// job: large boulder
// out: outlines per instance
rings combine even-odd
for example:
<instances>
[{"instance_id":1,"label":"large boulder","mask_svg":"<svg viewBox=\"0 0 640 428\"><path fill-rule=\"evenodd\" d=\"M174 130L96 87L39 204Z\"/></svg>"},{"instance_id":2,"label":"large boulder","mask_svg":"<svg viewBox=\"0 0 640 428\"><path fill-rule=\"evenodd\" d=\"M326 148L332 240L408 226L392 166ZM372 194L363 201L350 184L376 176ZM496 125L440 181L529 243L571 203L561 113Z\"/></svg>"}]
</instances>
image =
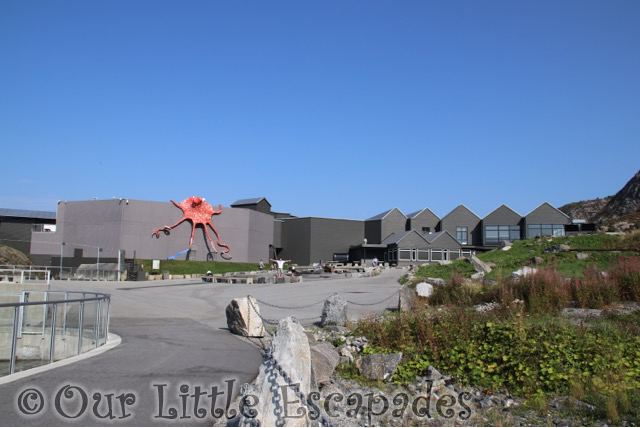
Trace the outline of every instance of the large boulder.
<instances>
[{"instance_id":1,"label":"large boulder","mask_svg":"<svg viewBox=\"0 0 640 428\"><path fill-rule=\"evenodd\" d=\"M402 358L402 353L396 353L394 354L370 354L362 358L361 369L362 375L370 379L377 380L390 380L397 368Z\"/></svg>"},{"instance_id":2,"label":"large boulder","mask_svg":"<svg viewBox=\"0 0 640 428\"><path fill-rule=\"evenodd\" d=\"M237 335L248 337L263 337L265 334L265 329L259 311L259 307L255 298L250 296L233 299L226 309L227 324L231 332Z\"/></svg>"},{"instance_id":3,"label":"large boulder","mask_svg":"<svg viewBox=\"0 0 640 428\"><path fill-rule=\"evenodd\" d=\"M271 358L265 359L260 368L259 374L255 382L255 387L249 389L250 394L256 397L244 397L253 404L257 402L256 406L249 409L256 412L255 419L260 422L261 426L308 426L311 422L307 416L306 406L297 398L293 389L289 385L297 385L297 389L306 396L317 387L312 382L311 352L308 339L302 326L292 316L280 321L271 345ZM285 401L282 390L286 388L287 414L292 415L305 414L300 418L286 417L282 408ZM251 426L252 420L243 415L240 421L240 426ZM277 366L290 378L286 382Z\"/></svg>"},{"instance_id":4,"label":"large boulder","mask_svg":"<svg viewBox=\"0 0 640 428\"><path fill-rule=\"evenodd\" d=\"M398 311L408 311L413 310L414 303L416 296L416 291L412 288L405 286L399 290Z\"/></svg>"},{"instance_id":5,"label":"large boulder","mask_svg":"<svg viewBox=\"0 0 640 428\"><path fill-rule=\"evenodd\" d=\"M492 269L489 265L479 259L474 255L472 255L470 259L468 259L473 265L476 272L490 273Z\"/></svg>"},{"instance_id":6,"label":"large boulder","mask_svg":"<svg viewBox=\"0 0 640 428\"><path fill-rule=\"evenodd\" d=\"M416 285L416 292L418 296L423 297L430 297L434 290L434 286L426 282L422 282Z\"/></svg>"},{"instance_id":7,"label":"large boulder","mask_svg":"<svg viewBox=\"0 0 640 428\"><path fill-rule=\"evenodd\" d=\"M440 278L426 278L424 281L435 286L443 286L447 283L446 282L444 279Z\"/></svg>"},{"instance_id":8,"label":"large boulder","mask_svg":"<svg viewBox=\"0 0 640 428\"><path fill-rule=\"evenodd\" d=\"M520 278L532 275L538 271L536 270L538 269L526 266L512 272L512 277L515 278Z\"/></svg>"},{"instance_id":9,"label":"large boulder","mask_svg":"<svg viewBox=\"0 0 640 428\"><path fill-rule=\"evenodd\" d=\"M338 294L332 294L324 303L321 320L321 327L330 326L345 326L347 321L347 301Z\"/></svg>"},{"instance_id":10,"label":"large boulder","mask_svg":"<svg viewBox=\"0 0 640 428\"><path fill-rule=\"evenodd\" d=\"M329 383L331 377L340 360L340 355L333 345L327 342L317 342L310 345L311 359L312 368L315 375L315 379L318 385L323 385Z\"/></svg>"}]
</instances>

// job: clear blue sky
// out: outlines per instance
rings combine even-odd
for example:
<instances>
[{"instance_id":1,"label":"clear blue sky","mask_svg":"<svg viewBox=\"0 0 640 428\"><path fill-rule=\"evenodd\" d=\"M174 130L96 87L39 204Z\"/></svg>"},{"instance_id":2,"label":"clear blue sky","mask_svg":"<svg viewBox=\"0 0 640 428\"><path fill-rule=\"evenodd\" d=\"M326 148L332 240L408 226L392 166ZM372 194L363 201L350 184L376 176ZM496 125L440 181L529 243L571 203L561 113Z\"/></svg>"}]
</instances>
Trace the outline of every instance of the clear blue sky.
<instances>
[{"instance_id":1,"label":"clear blue sky","mask_svg":"<svg viewBox=\"0 0 640 428\"><path fill-rule=\"evenodd\" d=\"M119 197L161 201L199 195L225 206L240 198L267 196L274 210L306 215L363 219L395 206L407 213L428 206L441 217L462 202L482 217L504 202L523 215L545 200L555 205L616 193L640 167L640 1L375 1L371 0L263 1L55 1L3 0L0 4L0 145L1 169L0 208L55 210L56 201Z\"/></svg>"}]
</instances>

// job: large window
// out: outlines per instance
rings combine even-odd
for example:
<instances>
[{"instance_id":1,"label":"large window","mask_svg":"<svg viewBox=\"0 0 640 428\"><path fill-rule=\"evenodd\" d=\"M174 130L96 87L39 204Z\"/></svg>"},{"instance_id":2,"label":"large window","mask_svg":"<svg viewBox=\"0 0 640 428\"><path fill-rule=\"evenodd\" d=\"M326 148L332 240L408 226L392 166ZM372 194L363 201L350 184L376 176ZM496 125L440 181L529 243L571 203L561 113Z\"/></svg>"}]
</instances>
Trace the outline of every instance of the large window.
<instances>
[{"instance_id":1,"label":"large window","mask_svg":"<svg viewBox=\"0 0 640 428\"><path fill-rule=\"evenodd\" d=\"M468 243L468 227L464 226L462 227L458 226L460 227L456 227L456 239L463 245L467 245Z\"/></svg>"},{"instance_id":2,"label":"large window","mask_svg":"<svg viewBox=\"0 0 640 428\"><path fill-rule=\"evenodd\" d=\"M485 226L485 245L497 245L499 242L504 240L509 241L513 241L521 239L520 230L520 226L515 225L494 225L492 226Z\"/></svg>"},{"instance_id":3,"label":"large window","mask_svg":"<svg viewBox=\"0 0 640 428\"><path fill-rule=\"evenodd\" d=\"M412 260L411 255L411 250L407 249L399 249L398 252L399 260L402 261L410 261Z\"/></svg>"},{"instance_id":4,"label":"large window","mask_svg":"<svg viewBox=\"0 0 640 428\"><path fill-rule=\"evenodd\" d=\"M556 237L565 235L564 225L560 224L531 224L527 226L527 238L533 238L536 236L552 236Z\"/></svg>"},{"instance_id":5,"label":"large window","mask_svg":"<svg viewBox=\"0 0 640 428\"><path fill-rule=\"evenodd\" d=\"M425 250L417 250L418 256L418 260L421 261L429 261L429 253L428 249L423 249Z\"/></svg>"}]
</instances>

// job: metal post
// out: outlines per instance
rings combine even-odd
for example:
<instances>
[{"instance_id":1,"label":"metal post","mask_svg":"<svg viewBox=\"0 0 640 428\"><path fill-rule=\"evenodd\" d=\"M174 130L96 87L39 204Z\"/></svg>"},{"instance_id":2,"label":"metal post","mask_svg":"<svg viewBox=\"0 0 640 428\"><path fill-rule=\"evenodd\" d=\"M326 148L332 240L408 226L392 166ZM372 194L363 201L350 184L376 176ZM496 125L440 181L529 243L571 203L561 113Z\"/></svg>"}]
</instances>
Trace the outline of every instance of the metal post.
<instances>
[{"instance_id":1,"label":"metal post","mask_svg":"<svg viewBox=\"0 0 640 428\"><path fill-rule=\"evenodd\" d=\"M12 339L11 352L9 364L9 374L13 374L15 371L15 363L17 347L17 341L18 319L19 314L18 311L18 307L17 304L14 308L14 317L13 324Z\"/></svg>"},{"instance_id":2,"label":"metal post","mask_svg":"<svg viewBox=\"0 0 640 428\"><path fill-rule=\"evenodd\" d=\"M65 302L64 304L64 308L62 332L63 337L66 337L66 329L67 319L68 307L66 302L68 299L68 292L65 292L64 295Z\"/></svg>"},{"instance_id":3,"label":"metal post","mask_svg":"<svg viewBox=\"0 0 640 428\"><path fill-rule=\"evenodd\" d=\"M61 242L60 257L60 274L59 272L60 279L59 277L60 281L62 278L63 260L64 255L63 252L64 247L65 243L63 242Z\"/></svg>"},{"instance_id":4,"label":"metal post","mask_svg":"<svg viewBox=\"0 0 640 428\"><path fill-rule=\"evenodd\" d=\"M48 287L49 292L50 290L51 285L50 281L51 275L51 271L47 269L46 272L46 279Z\"/></svg>"},{"instance_id":5,"label":"metal post","mask_svg":"<svg viewBox=\"0 0 640 428\"><path fill-rule=\"evenodd\" d=\"M99 246L97 249L97 278L96 278L99 282L100 278L100 255L101 249Z\"/></svg>"},{"instance_id":6,"label":"metal post","mask_svg":"<svg viewBox=\"0 0 640 428\"><path fill-rule=\"evenodd\" d=\"M94 334L95 346L97 349L98 345L98 330L99 318L100 312L99 314L100 306L100 301L96 299L96 314L94 326Z\"/></svg>"},{"instance_id":7,"label":"metal post","mask_svg":"<svg viewBox=\"0 0 640 428\"><path fill-rule=\"evenodd\" d=\"M107 298L106 302L107 306L106 313L105 335L105 342L108 338L109 333L110 315L110 298Z\"/></svg>"},{"instance_id":8,"label":"metal post","mask_svg":"<svg viewBox=\"0 0 640 428\"><path fill-rule=\"evenodd\" d=\"M82 346L83 332L84 310L84 301L81 301L80 304L79 318L78 333L78 355L82 353Z\"/></svg>"},{"instance_id":9,"label":"metal post","mask_svg":"<svg viewBox=\"0 0 640 428\"><path fill-rule=\"evenodd\" d=\"M51 329L50 345L49 356L49 363L53 363L54 361L55 347L56 325L57 308L57 304L51 304L52 308Z\"/></svg>"},{"instance_id":10,"label":"metal post","mask_svg":"<svg viewBox=\"0 0 640 428\"><path fill-rule=\"evenodd\" d=\"M117 279L118 283L120 281L121 271L121 249L119 249L118 252L117 272Z\"/></svg>"}]
</instances>

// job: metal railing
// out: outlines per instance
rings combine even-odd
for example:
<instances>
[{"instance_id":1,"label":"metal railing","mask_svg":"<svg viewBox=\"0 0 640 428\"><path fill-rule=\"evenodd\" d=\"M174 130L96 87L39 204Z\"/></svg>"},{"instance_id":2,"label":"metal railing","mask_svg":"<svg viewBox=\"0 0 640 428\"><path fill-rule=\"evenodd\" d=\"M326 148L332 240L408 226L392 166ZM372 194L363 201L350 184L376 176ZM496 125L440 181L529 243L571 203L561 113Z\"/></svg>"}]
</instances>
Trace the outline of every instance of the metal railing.
<instances>
[{"instance_id":1,"label":"metal railing","mask_svg":"<svg viewBox=\"0 0 640 428\"><path fill-rule=\"evenodd\" d=\"M110 295L103 293L68 291L50 291L35 290L11 293L0 293L0 376L14 373L21 370L47 364L86 352L105 344L108 338L110 315Z\"/></svg>"},{"instance_id":2,"label":"metal railing","mask_svg":"<svg viewBox=\"0 0 640 428\"><path fill-rule=\"evenodd\" d=\"M8 268L0 269L0 282L6 282L24 284L25 282L36 283L43 282L50 286L51 272L46 269L24 269L12 267L13 268Z\"/></svg>"}]
</instances>

